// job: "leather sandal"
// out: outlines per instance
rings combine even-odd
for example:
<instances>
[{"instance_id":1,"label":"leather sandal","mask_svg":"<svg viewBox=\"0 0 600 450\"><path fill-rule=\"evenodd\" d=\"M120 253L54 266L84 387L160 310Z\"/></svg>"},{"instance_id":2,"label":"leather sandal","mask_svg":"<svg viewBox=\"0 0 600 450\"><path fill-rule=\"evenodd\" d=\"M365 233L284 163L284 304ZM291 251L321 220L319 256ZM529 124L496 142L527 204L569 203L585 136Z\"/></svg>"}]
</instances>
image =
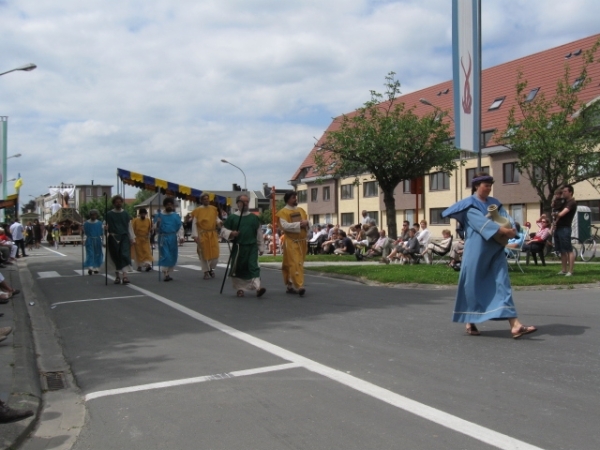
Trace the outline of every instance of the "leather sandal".
<instances>
[{"instance_id":1,"label":"leather sandal","mask_svg":"<svg viewBox=\"0 0 600 450\"><path fill-rule=\"evenodd\" d=\"M468 324L466 328L466 333L473 336L478 336L481 334L479 330L477 328L475 324Z\"/></svg>"},{"instance_id":2,"label":"leather sandal","mask_svg":"<svg viewBox=\"0 0 600 450\"><path fill-rule=\"evenodd\" d=\"M114 281L114 284L120 284L121 282L121 281L120 277L116 277Z\"/></svg>"},{"instance_id":3,"label":"leather sandal","mask_svg":"<svg viewBox=\"0 0 600 450\"><path fill-rule=\"evenodd\" d=\"M130 283L129 279L128 278L124 276L122 279L122 284L125 285Z\"/></svg>"},{"instance_id":4,"label":"leather sandal","mask_svg":"<svg viewBox=\"0 0 600 450\"><path fill-rule=\"evenodd\" d=\"M242 290L238 290L236 295L238 296L236 297L244 297L244 291Z\"/></svg>"},{"instance_id":5,"label":"leather sandal","mask_svg":"<svg viewBox=\"0 0 600 450\"><path fill-rule=\"evenodd\" d=\"M511 332L513 339L517 339L527 334L533 333L534 332L538 329L534 326L529 326L523 325L521 326L520 326L517 332L515 332L511 330Z\"/></svg>"}]
</instances>

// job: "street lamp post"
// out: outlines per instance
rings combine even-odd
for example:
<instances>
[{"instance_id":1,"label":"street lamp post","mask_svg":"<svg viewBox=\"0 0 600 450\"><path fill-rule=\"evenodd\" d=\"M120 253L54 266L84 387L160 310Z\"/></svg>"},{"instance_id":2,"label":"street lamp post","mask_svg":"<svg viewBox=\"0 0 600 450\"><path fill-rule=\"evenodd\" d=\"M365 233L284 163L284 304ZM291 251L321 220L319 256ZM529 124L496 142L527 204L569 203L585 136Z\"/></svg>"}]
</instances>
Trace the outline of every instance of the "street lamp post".
<instances>
[{"instance_id":1,"label":"street lamp post","mask_svg":"<svg viewBox=\"0 0 600 450\"><path fill-rule=\"evenodd\" d=\"M244 179L244 191L248 192L247 191L246 176L243 170L239 167L224 159L221 159L221 162L224 163L231 165L241 171L243 175Z\"/></svg>"},{"instance_id":2,"label":"street lamp post","mask_svg":"<svg viewBox=\"0 0 600 450\"><path fill-rule=\"evenodd\" d=\"M18 67L1 73L0 72L0 76L16 71L30 71L34 70L37 66L35 64L31 63Z\"/></svg>"}]
</instances>

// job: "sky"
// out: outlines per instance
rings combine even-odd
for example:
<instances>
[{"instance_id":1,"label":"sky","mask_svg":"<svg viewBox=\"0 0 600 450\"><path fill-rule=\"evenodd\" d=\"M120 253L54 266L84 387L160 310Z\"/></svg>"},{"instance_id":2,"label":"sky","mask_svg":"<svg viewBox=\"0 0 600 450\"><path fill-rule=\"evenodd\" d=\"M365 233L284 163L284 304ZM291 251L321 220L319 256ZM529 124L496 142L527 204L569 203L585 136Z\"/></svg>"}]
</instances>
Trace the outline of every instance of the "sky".
<instances>
[{"instance_id":1,"label":"sky","mask_svg":"<svg viewBox=\"0 0 600 450\"><path fill-rule=\"evenodd\" d=\"M248 189L261 190L263 183L287 190L288 181L335 116L352 111L370 99L369 90L383 91L385 74L394 71L404 94L451 79L451 0L89 0L0 0L0 73L32 62L39 66L32 72L13 72L0 77L0 116L8 116L8 155L23 154L8 160L7 179L22 175L21 203L48 192L48 186L63 183L115 185L117 167L203 190L230 190L233 183L245 185L241 171L220 161L224 158L245 171ZM600 32L600 2L596 0L482 0L483 69ZM134 195L135 189L127 188L127 197ZM15 191L9 182L8 194Z\"/></svg>"}]
</instances>

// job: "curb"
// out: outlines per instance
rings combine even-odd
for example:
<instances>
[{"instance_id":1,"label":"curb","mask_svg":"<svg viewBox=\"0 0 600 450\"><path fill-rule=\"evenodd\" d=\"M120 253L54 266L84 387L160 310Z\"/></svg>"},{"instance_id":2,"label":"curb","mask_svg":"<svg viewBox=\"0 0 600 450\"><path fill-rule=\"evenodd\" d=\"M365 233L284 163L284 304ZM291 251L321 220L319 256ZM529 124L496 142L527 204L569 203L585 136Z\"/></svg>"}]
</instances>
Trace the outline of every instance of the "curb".
<instances>
[{"instance_id":1,"label":"curb","mask_svg":"<svg viewBox=\"0 0 600 450\"><path fill-rule=\"evenodd\" d=\"M13 348L14 357L13 376L11 385L10 406L16 409L30 409L36 412L33 417L18 422L2 425L2 436L0 440L0 449L16 449L25 441L37 424L42 408L41 391L35 361L35 353L30 319L27 313L25 292L13 299L12 305L14 313L13 318L14 327Z\"/></svg>"},{"instance_id":2,"label":"curb","mask_svg":"<svg viewBox=\"0 0 600 450\"><path fill-rule=\"evenodd\" d=\"M29 365L27 376L32 384L35 383L39 390L41 398L36 416L28 433L22 433L23 450L39 450L44 449L67 450L73 446L86 420L86 408L82 397L73 377L69 366L64 356L60 344L61 338L51 318L51 311L43 295L36 286L26 262L20 268L19 273L23 294L23 313L30 325L31 347L35 352L28 361ZM41 391L41 375L48 372L62 372L67 386L64 390L53 391Z\"/></svg>"}]
</instances>

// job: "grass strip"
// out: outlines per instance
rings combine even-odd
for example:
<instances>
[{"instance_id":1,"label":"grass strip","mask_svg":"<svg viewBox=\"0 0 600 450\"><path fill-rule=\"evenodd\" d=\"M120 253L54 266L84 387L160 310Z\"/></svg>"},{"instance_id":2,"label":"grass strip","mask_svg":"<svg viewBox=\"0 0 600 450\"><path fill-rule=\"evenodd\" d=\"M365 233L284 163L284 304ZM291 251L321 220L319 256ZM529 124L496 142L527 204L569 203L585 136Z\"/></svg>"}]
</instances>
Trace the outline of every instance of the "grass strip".
<instances>
[{"instance_id":1,"label":"grass strip","mask_svg":"<svg viewBox=\"0 0 600 450\"><path fill-rule=\"evenodd\" d=\"M304 269L320 272L353 276L381 283L396 284L416 283L422 284L457 285L459 273L444 265L429 265L425 264L409 265L392 264L388 265L377 264L377 265L366 264L358 266L322 266L308 267ZM525 273L521 273L518 269L509 271L512 286L562 285L566 287L577 284L600 283L600 265L589 264L576 264L573 276L567 277L556 274L560 269L560 265L536 266L523 266Z\"/></svg>"}]
</instances>

